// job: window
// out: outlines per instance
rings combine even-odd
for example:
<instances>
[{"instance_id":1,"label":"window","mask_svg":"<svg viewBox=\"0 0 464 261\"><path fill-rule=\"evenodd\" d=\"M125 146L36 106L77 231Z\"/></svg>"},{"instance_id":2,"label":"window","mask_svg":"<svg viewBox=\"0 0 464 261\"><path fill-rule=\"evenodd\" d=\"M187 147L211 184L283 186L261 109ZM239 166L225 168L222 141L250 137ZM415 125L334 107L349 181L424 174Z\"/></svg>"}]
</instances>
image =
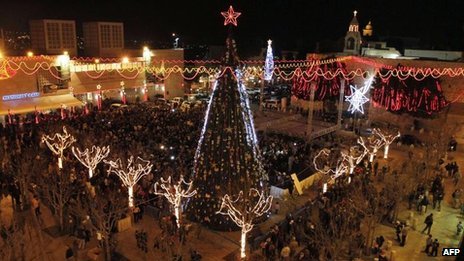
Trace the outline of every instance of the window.
<instances>
[{"instance_id":1,"label":"window","mask_svg":"<svg viewBox=\"0 0 464 261\"><path fill-rule=\"evenodd\" d=\"M350 50L354 50L355 40L355 39L350 37L350 39L349 37L346 43L346 49Z\"/></svg>"},{"instance_id":2,"label":"window","mask_svg":"<svg viewBox=\"0 0 464 261\"><path fill-rule=\"evenodd\" d=\"M62 25L62 44L63 48L75 48L75 42L76 44L75 38L75 34L73 24L69 23L65 24L64 22Z\"/></svg>"},{"instance_id":3,"label":"window","mask_svg":"<svg viewBox=\"0 0 464 261\"><path fill-rule=\"evenodd\" d=\"M48 49L59 49L61 48L60 39L60 31L59 24L57 23L47 23L46 25L47 35L47 39Z\"/></svg>"},{"instance_id":4,"label":"window","mask_svg":"<svg viewBox=\"0 0 464 261\"><path fill-rule=\"evenodd\" d=\"M115 48L122 48L122 30L121 26L117 25L113 25L112 28L112 47Z\"/></svg>"},{"instance_id":5,"label":"window","mask_svg":"<svg viewBox=\"0 0 464 261\"><path fill-rule=\"evenodd\" d=\"M111 48L111 36L110 25L102 25L100 26L101 42L101 47L104 48Z\"/></svg>"}]
</instances>

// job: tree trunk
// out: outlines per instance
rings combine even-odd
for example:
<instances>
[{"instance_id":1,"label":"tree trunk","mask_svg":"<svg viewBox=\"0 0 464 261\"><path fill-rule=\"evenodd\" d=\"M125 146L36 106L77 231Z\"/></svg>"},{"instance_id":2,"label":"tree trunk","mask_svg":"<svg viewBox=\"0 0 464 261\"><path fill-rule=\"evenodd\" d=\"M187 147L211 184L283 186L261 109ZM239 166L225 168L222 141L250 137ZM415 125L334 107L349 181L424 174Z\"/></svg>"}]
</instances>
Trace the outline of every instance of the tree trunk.
<instances>
[{"instance_id":1,"label":"tree trunk","mask_svg":"<svg viewBox=\"0 0 464 261\"><path fill-rule=\"evenodd\" d=\"M63 206L61 205L58 210L58 214L59 224L60 230L61 232L64 231L63 216Z\"/></svg>"},{"instance_id":2,"label":"tree trunk","mask_svg":"<svg viewBox=\"0 0 464 261\"><path fill-rule=\"evenodd\" d=\"M105 256L105 260L107 261L111 261L112 257L111 259L111 248L110 243L108 237L110 235L106 235L104 239L104 244Z\"/></svg>"}]
</instances>

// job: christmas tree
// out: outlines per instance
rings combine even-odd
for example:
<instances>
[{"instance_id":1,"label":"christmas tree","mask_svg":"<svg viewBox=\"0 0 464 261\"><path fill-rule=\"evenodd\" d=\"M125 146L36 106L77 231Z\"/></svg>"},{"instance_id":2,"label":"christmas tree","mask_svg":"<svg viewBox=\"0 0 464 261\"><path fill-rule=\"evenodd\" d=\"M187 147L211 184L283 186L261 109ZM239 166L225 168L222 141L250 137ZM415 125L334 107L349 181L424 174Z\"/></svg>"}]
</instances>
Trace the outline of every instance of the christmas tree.
<instances>
[{"instance_id":1,"label":"christmas tree","mask_svg":"<svg viewBox=\"0 0 464 261\"><path fill-rule=\"evenodd\" d=\"M266 57L264 71L264 80L269 81L271 81L273 76L274 64L274 60L272 46L272 40L268 40L268 44Z\"/></svg>"},{"instance_id":2,"label":"christmas tree","mask_svg":"<svg viewBox=\"0 0 464 261\"><path fill-rule=\"evenodd\" d=\"M260 161L260 153L252 115L246 90L241 78L241 74L235 42L229 33L226 43L227 50L224 60L223 74L219 77L214 85L212 95L208 105L204 122L195 156L193 175L193 186L198 193L189 200L187 211L189 219L199 222L210 228L225 231L239 229L228 216L216 213L221 209L222 196L227 195L238 195L241 191L255 188L260 191L264 191L267 178Z\"/></svg>"}]
</instances>

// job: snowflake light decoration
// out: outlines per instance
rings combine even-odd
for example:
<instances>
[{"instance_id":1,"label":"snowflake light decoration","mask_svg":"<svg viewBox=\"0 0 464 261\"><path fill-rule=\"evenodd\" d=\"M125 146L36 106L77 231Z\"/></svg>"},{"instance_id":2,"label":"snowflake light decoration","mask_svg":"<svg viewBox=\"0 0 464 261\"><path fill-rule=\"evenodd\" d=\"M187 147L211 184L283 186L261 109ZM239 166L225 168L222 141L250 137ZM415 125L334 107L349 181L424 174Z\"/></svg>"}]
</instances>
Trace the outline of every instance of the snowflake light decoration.
<instances>
[{"instance_id":1,"label":"snowflake light decoration","mask_svg":"<svg viewBox=\"0 0 464 261\"><path fill-rule=\"evenodd\" d=\"M357 111L362 112L360 113L364 114L364 110L363 105L369 101L370 100L366 96L371 86L373 80L372 76L365 84L365 85L360 88L356 88L355 86L350 85L351 92L352 94L348 96L347 96L345 100L350 103L348 110L349 111L353 114Z\"/></svg>"}]
</instances>

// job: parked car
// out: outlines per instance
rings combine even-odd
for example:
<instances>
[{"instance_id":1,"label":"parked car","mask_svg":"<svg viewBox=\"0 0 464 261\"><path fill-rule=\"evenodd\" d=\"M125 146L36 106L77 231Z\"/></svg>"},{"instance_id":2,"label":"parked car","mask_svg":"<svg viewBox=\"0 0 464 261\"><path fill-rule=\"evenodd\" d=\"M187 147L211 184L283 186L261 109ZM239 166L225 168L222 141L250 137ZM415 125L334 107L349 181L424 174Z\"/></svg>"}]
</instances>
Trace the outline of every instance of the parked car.
<instances>
[{"instance_id":1,"label":"parked car","mask_svg":"<svg viewBox=\"0 0 464 261\"><path fill-rule=\"evenodd\" d=\"M280 100L276 99L267 99L269 100L265 100L264 105L265 108L272 109L278 109L276 110L280 109Z\"/></svg>"},{"instance_id":2,"label":"parked car","mask_svg":"<svg viewBox=\"0 0 464 261\"><path fill-rule=\"evenodd\" d=\"M171 99L171 104L175 107L179 107L182 103L185 100L181 97L173 97L175 98Z\"/></svg>"},{"instance_id":3,"label":"parked car","mask_svg":"<svg viewBox=\"0 0 464 261\"><path fill-rule=\"evenodd\" d=\"M190 108L192 108L194 103L193 102L185 101L184 101L180 107L181 110L185 112L186 111L190 110Z\"/></svg>"}]
</instances>

